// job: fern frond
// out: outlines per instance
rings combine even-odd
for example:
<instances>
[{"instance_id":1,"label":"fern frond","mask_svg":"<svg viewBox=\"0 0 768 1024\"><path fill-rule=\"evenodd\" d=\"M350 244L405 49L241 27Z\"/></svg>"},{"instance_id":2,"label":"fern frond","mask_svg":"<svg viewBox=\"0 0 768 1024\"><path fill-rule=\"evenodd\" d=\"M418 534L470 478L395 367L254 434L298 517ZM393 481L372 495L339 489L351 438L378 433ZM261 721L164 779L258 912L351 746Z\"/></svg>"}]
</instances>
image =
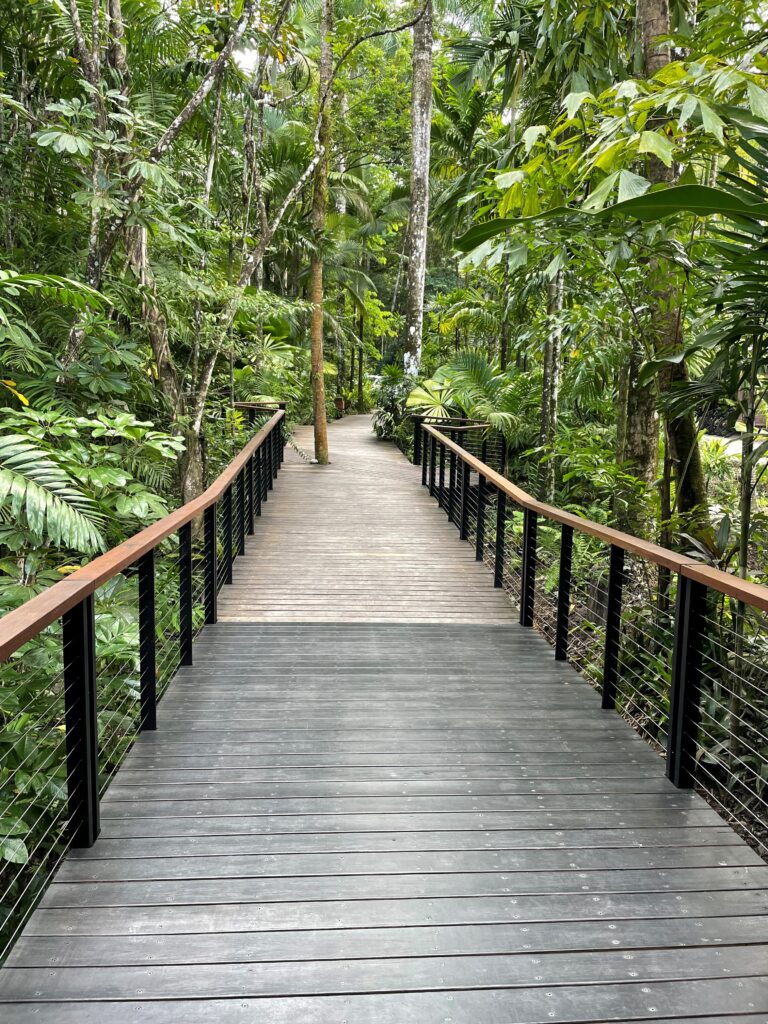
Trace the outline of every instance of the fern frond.
<instances>
[{"instance_id":1,"label":"fern frond","mask_svg":"<svg viewBox=\"0 0 768 1024\"><path fill-rule=\"evenodd\" d=\"M0 508L7 507L15 518L23 515L30 531L53 544L88 553L104 549L104 540L97 526L101 518L93 501L79 490L65 471L53 461L45 451L37 447L22 435L10 434L0 438Z\"/></svg>"}]
</instances>

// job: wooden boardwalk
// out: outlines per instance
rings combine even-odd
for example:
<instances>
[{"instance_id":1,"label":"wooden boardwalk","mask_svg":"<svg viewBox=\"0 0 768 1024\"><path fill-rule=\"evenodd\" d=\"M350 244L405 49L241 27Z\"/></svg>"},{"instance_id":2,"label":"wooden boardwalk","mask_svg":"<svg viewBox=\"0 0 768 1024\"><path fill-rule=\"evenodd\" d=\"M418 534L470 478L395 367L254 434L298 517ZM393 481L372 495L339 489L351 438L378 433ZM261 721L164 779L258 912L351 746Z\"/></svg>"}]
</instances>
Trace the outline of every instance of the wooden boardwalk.
<instances>
[{"instance_id":1,"label":"wooden boardwalk","mask_svg":"<svg viewBox=\"0 0 768 1024\"><path fill-rule=\"evenodd\" d=\"M420 474L393 445L376 440L367 416L352 416L331 425L332 465L322 468L313 466L289 446L277 487L264 508L257 539L236 564L234 583L220 610L221 621L328 622L475 622L481 624L510 623L514 619L508 599L488 585L488 572L475 562L471 546L456 543L456 532L444 516L435 514L434 503L420 484ZM296 432L295 443L299 451L312 451L312 427L302 427Z\"/></svg>"},{"instance_id":2,"label":"wooden boardwalk","mask_svg":"<svg viewBox=\"0 0 768 1024\"><path fill-rule=\"evenodd\" d=\"M91 850L70 853L0 974L0 1021L28 1024L491 1024L698 1019L699 1024L768 1023L768 868L700 798L665 782L661 762L567 665L556 664L544 640L514 624L511 609L440 511L420 492L418 472L390 448L369 441L367 422L354 417L332 428L333 468L312 468L292 454L230 586L221 594L221 622L205 630L195 648L195 667L183 668L159 707L158 732L142 734L103 800L101 837Z\"/></svg>"}]
</instances>

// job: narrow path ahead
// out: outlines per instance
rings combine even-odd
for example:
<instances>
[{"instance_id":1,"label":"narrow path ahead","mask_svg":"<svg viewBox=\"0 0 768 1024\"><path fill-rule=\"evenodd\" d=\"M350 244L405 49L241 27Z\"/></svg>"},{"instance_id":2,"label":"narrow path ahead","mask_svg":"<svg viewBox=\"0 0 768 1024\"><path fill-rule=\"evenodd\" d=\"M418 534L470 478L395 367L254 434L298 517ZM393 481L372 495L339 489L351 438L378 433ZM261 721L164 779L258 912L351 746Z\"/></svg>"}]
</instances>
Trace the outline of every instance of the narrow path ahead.
<instances>
[{"instance_id":1,"label":"narrow path ahead","mask_svg":"<svg viewBox=\"0 0 768 1024\"><path fill-rule=\"evenodd\" d=\"M498 1024L698 1019L699 1024L765 1024L768 1020L768 868L697 795L673 789L663 778L661 762L567 665L556 664L545 641L513 624L510 609L437 508L422 497L416 471L394 450L369 439L365 420L351 418L332 428L334 467L318 470L290 457L222 607L222 622L205 630L195 648L195 666L182 669L161 704L157 732L142 734L103 800L103 833L92 850L70 853L0 975L0 1020L9 1024Z\"/></svg>"},{"instance_id":2,"label":"narrow path ahead","mask_svg":"<svg viewBox=\"0 0 768 1024\"><path fill-rule=\"evenodd\" d=\"M352 416L332 424L330 431L332 463L329 467L313 466L289 446L277 489L269 494L256 539L236 565L234 584L222 597L220 615L222 621L331 622L446 622L509 623L514 620L508 599L488 585L488 572L476 562L470 546L457 543L456 533L444 516L436 515L433 503L420 484L420 471L409 463L394 446L376 440L368 416ZM312 428L299 428L294 441L299 449L312 453Z\"/></svg>"}]
</instances>

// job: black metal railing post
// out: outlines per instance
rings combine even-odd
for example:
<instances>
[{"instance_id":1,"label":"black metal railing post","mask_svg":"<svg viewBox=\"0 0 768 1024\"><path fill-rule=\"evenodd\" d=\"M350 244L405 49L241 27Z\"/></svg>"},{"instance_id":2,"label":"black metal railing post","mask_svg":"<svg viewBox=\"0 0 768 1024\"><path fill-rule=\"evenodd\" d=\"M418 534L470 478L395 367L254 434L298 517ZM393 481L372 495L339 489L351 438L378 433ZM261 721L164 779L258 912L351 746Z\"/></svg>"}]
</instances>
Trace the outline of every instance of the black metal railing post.
<instances>
[{"instance_id":1,"label":"black metal railing post","mask_svg":"<svg viewBox=\"0 0 768 1024\"><path fill-rule=\"evenodd\" d=\"M268 480L269 476L268 453L268 447L266 442L259 448L260 458L261 499L262 503L268 502L268 493L269 485Z\"/></svg>"},{"instance_id":2,"label":"black metal railing post","mask_svg":"<svg viewBox=\"0 0 768 1024\"><path fill-rule=\"evenodd\" d=\"M237 545L236 552L237 556L245 555L246 518L246 489L245 466L237 476L238 504L237 533Z\"/></svg>"},{"instance_id":3,"label":"black metal railing post","mask_svg":"<svg viewBox=\"0 0 768 1024\"><path fill-rule=\"evenodd\" d=\"M534 619L535 587L537 560L538 513L525 508L523 522L523 540L520 607L520 625L532 628Z\"/></svg>"},{"instance_id":4,"label":"black metal railing post","mask_svg":"<svg viewBox=\"0 0 768 1024\"><path fill-rule=\"evenodd\" d=\"M445 508L445 459L446 451L444 442L439 441L439 476L438 499L438 503L441 508Z\"/></svg>"},{"instance_id":5,"label":"black metal railing post","mask_svg":"<svg viewBox=\"0 0 768 1024\"><path fill-rule=\"evenodd\" d=\"M607 602L602 694L602 708L607 709L615 708L618 688L618 671L620 651L622 597L624 580L624 549L612 543L610 550L610 559Z\"/></svg>"},{"instance_id":6,"label":"black metal railing post","mask_svg":"<svg viewBox=\"0 0 768 1024\"><path fill-rule=\"evenodd\" d=\"M139 559L137 564L138 574L140 681L140 729L152 731L156 729L156 635L155 584L155 551L152 549Z\"/></svg>"},{"instance_id":7,"label":"black metal railing post","mask_svg":"<svg viewBox=\"0 0 768 1024\"><path fill-rule=\"evenodd\" d=\"M249 536L254 535L255 529L255 496L256 490L254 481L255 463L255 454L249 458L244 471L246 475L248 502L247 532Z\"/></svg>"},{"instance_id":8,"label":"black metal railing post","mask_svg":"<svg viewBox=\"0 0 768 1024\"><path fill-rule=\"evenodd\" d=\"M485 478L482 474L478 474L478 481L477 517L476 528L476 541L475 556L477 561L483 561L485 538L485 517L486 495L485 487L486 483ZM481 451L481 460L485 465L487 452L487 441L484 439Z\"/></svg>"},{"instance_id":9,"label":"black metal railing post","mask_svg":"<svg viewBox=\"0 0 768 1024\"><path fill-rule=\"evenodd\" d=\"M421 417L413 415L412 419L413 427L413 464L417 466L422 464L421 424Z\"/></svg>"},{"instance_id":10,"label":"black metal railing post","mask_svg":"<svg viewBox=\"0 0 768 1024\"><path fill-rule=\"evenodd\" d=\"M222 541L224 565L224 584L231 584L233 580L233 502L232 485L230 484L225 490L222 502L222 526L223 534Z\"/></svg>"},{"instance_id":11,"label":"black metal railing post","mask_svg":"<svg viewBox=\"0 0 768 1024\"><path fill-rule=\"evenodd\" d=\"M428 442L428 436L425 431L422 423L420 421L419 426L419 430L421 453L421 481L423 486L426 486L428 481L429 455L427 446Z\"/></svg>"},{"instance_id":12,"label":"black metal railing post","mask_svg":"<svg viewBox=\"0 0 768 1024\"><path fill-rule=\"evenodd\" d=\"M666 775L677 788L692 787L696 760L697 728L699 717L702 649L706 615L707 587L679 574L678 581L673 659L668 728Z\"/></svg>"},{"instance_id":13,"label":"black metal railing post","mask_svg":"<svg viewBox=\"0 0 768 1024\"><path fill-rule=\"evenodd\" d=\"M500 589L503 585L505 542L506 512L506 495L501 491L497 491L496 535L495 546L494 586Z\"/></svg>"},{"instance_id":14,"label":"black metal railing post","mask_svg":"<svg viewBox=\"0 0 768 1024\"><path fill-rule=\"evenodd\" d=\"M272 447L272 452L273 456L272 461L272 476L273 480L277 478L280 462L280 452L279 433L277 429L273 427L270 433L270 439Z\"/></svg>"},{"instance_id":15,"label":"black metal railing post","mask_svg":"<svg viewBox=\"0 0 768 1024\"><path fill-rule=\"evenodd\" d=\"M434 435L430 435L431 442L430 445L430 463L429 486L429 496L436 497L436 439Z\"/></svg>"},{"instance_id":16,"label":"black metal railing post","mask_svg":"<svg viewBox=\"0 0 768 1024\"><path fill-rule=\"evenodd\" d=\"M469 533L469 501L470 479L470 467L463 459L461 465L461 504L460 537L463 540L467 540Z\"/></svg>"},{"instance_id":17,"label":"black metal railing post","mask_svg":"<svg viewBox=\"0 0 768 1024\"><path fill-rule=\"evenodd\" d=\"M563 523L561 530L561 535L557 603L557 611L555 657L557 661L566 661L568 656L572 560L573 536L573 528Z\"/></svg>"},{"instance_id":18,"label":"black metal railing post","mask_svg":"<svg viewBox=\"0 0 768 1024\"><path fill-rule=\"evenodd\" d=\"M261 508L263 497L263 471L262 467L263 459L263 449L260 447L254 454L253 464L254 484L255 512L256 517L260 517L263 513Z\"/></svg>"},{"instance_id":19,"label":"black metal railing post","mask_svg":"<svg viewBox=\"0 0 768 1024\"><path fill-rule=\"evenodd\" d=\"M81 848L92 846L100 832L100 818L98 772L98 735L96 689L96 663L94 598L90 595L62 616L62 635L64 662L65 738L68 787L68 814L73 846Z\"/></svg>"},{"instance_id":20,"label":"black metal railing post","mask_svg":"<svg viewBox=\"0 0 768 1024\"><path fill-rule=\"evenodd\" d=\"M215 503L206 508L204 512L204 588L205 624L214 624L217 620L218 572L217 515L217 504Z\"/></svg>"},{"instance_id":21,"label":"black metal railing post","mask_svg":"<svg viewBox=\"0 0 768 1024\"><path fill-rule=\"evenodd\" d=\"M457 485L457 457L455 451L451 448L449 463L449 485L447 514L450 522L455 522L455 504ZM450 431L449 435L452 441L456 441L457 431Z\"/></svg>"},{"instance_id":22,"label":"black metal railing post","mask_svg":"<svg viewBox=\"0 0 768 1024\"><path fill-rule=\"evenodd\" d=\"M190 522L180 528L178 532L179 543L178 554L179 584L179 625L180 665L191 665L193 661L192 647L193 643L193 611L192 588L192 527Z\"/></svg>"},{"instance_id":23,"label":"black metal railing post","mask_svg":"<svg viewBox=\"0 0 768 1024\"><path fill-rule=\"evenodd\" d=\"M269 490L272 490L277 471L276 466L274 438L273 430L267 437L265 443L267 454L267 465L268 469L267 478L267 486Z\"/></svg>"}]
</instances>

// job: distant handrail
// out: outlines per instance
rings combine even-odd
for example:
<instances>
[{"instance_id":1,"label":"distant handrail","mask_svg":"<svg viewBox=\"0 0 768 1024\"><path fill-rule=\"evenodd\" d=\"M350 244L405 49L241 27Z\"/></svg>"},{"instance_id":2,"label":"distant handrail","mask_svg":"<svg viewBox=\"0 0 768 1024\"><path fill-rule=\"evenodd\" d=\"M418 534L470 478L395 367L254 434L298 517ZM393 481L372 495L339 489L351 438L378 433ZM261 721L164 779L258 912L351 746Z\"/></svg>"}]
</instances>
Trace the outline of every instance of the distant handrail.
<instances>
[{"instance_id":1,"label":"distant handrail","mask_svg":"<svg viewBox=\"0 0 768 1024\"><path fill-rule=\"evenodd\" d=\"M285 418L285 412L280 408L262 427L219 476L202 494L75 571L67 577L0 618L0 662L7 660L16 650L123 570L137 561L168 537L190 522L218 501L278 424Z\"/></svg>"},{"instance_id":2,"label":"distant handrail","mask_svg":"<svg viewBox=\"0 0 768 1024\"><path fill-rule=\"evenodd\" d=\"M691 557L558 508L542 502L508 480L429 423L422 423L423 429L435 438L495 488L503 493L522 509L526 509L554 521L671 570L721 593L768 613L768 587L744 580L729 573L705 565Z\"/></svg>"}]
</instances>

